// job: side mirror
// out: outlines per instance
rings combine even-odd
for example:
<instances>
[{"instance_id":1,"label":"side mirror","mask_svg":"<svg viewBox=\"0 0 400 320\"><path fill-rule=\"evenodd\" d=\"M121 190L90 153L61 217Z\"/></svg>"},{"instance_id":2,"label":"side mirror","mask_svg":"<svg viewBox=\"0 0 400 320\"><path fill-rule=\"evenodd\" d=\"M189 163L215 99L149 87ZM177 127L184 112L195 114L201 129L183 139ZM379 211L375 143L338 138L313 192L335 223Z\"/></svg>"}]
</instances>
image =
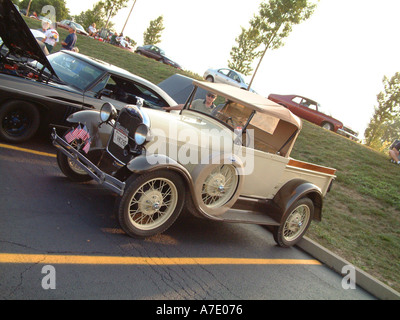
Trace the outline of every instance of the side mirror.
<instances>
[{"instance_id":1,"label":"side mirror","mask_svg":"<svg viewBox=\"0 0 400 320\"><path fill-rule=\"evenodd\" d=\"M112 90L111 90L104 88L98 92L95 96L97 98L101 98L101 96L103 96L110 97L111 99L112 92L113 94Z\"/></svg>"},{"instance_id":2,"label":"side mirror","mask_svg":"<svg viewBox=\"0 0 400 320\"><path fill-rule=\"evenodd\" d=\"M100 111L100 117L102 122L105 122L116 119L117 117L117 111L113 105L111 103L107 102L103 104Z\"/></svg>"}]
</instances>

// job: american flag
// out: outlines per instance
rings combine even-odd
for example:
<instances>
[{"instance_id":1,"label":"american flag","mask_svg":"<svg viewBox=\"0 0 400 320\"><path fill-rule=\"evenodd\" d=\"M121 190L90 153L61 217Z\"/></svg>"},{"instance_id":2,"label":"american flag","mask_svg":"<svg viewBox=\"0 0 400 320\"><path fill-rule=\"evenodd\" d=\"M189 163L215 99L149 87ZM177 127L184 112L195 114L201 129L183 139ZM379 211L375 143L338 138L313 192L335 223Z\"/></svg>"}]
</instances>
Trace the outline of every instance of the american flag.
<instances>
[{"instance_id":1,"label":"american flag","mask_svg":"<svg viewBox=\"0 0 400 320\"><path fill-rule=\"evenodd\" d=\"M88 153L89 149L90 149L90 145L91 145L90 139L89 138L86 142L86 143L82 150L86 153Z\"/></svg>"},{"instance_id":2,"label":"american flag","mask_svg":"<svg viewBox=\"0 0 400 320\"><path fill-rule=\"evenodd\" d=\"M80 125L80 123L75 129L71 129L71 131L65 135L65 140L66 138L67 143L70 143L78 137L76 137L77 135L82 129Z\"/></svg>"},{"instance_id":3,"label":"american flag","mask_svg":"<svg viewBox=\"0 0 400 320\"><path fill-rule=\"evenodd\" d=\"M85 141L89 139L89 133L87 128L85 124L84 127L77 133L76 138L79 139L83 139L81 140Z\"/></svg>"}]
</instances>

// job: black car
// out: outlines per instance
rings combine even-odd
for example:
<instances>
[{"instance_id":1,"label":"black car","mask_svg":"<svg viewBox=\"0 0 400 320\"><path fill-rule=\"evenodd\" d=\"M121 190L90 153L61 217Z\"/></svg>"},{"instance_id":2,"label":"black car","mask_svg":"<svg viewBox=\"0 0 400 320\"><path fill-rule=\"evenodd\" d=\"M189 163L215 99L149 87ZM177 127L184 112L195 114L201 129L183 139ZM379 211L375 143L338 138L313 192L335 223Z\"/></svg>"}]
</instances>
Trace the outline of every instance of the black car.
<instances>
[{"instance_id":1,"label":"black car","mask_svg":"<svg viewBox=\"0 0 400 320\"><path fill-rule=\"evenodd\" d=\"M171 66L181 70L182 68L179 64L175 62L166 56L165 51L160 48L154 45L147 45L143 46L139 46L135 51L137 53L164 63Z\"/></svg>"},{"instance_id":2,"label":"black car","mask_svg":"<svg viewBox=\"0 0 400 320\"><path fill-rule=\"evenodd\" d=\"M127 104L135 103L138 96L144 100L144 107L160 109L165 106L172 106L177 104L169 95L152 83L115 66L81 54L69 51L62 51L46 56L42 50L23 19L10 0L0 0L0 36L4 42L0 45L0 139L10 142L16 143L28 140L36 133L40 126L45 127L50 125L52 127L67 128L66 119L70 114L83 109L100 109L104 102L111 102L118 110Z\"/></svg>"}]
</instances>

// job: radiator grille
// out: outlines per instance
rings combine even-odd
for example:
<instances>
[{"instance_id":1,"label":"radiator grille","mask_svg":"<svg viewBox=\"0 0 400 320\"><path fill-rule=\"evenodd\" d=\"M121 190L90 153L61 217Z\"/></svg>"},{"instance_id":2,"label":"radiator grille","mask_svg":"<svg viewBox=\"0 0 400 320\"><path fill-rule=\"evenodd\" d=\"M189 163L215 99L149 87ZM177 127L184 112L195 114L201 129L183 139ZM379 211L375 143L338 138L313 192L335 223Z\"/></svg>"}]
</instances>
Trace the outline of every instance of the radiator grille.
<instances>
[{"instance_id":1,"label":"radiator grille","mask_svg":"<svg viewBox=\"0 0 400 320\"><path fill-rule=\"evenodd\" d=\"M132 112L129 109L125 108L121 110L114 129L109 141L108 147L108 151L112 156L125 164L129 162L132 156L128 151L136 147L136 144L134 140L134 135L137 128L142 122L142 119L138 113ZM125 138L126 134L128 136L128 140L126 141ZM127 142L127 145L124 144Z\"/></svg>"}]
</instances>

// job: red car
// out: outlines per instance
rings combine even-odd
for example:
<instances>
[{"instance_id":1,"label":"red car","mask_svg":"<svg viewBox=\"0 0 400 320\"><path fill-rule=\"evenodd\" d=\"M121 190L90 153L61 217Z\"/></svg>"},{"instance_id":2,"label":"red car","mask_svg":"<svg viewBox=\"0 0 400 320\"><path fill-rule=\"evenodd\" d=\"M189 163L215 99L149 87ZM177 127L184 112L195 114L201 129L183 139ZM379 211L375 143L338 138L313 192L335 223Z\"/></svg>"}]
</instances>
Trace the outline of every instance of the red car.
<instances>
[{"instance_id":1,"label":"red car","mask_svg":"<svg viewBox=\"0 0 400 320\"><path fill-rule=\"evenodd\" d=\"M310 99L297 95L286 95L270 94L268 98L269 99L289 109L293 113L301 118L305 119L326 129L336 132L340 131L343 127L343 123L340 121L322 112L320 104Z\"/></svg>"}]
</instances>

